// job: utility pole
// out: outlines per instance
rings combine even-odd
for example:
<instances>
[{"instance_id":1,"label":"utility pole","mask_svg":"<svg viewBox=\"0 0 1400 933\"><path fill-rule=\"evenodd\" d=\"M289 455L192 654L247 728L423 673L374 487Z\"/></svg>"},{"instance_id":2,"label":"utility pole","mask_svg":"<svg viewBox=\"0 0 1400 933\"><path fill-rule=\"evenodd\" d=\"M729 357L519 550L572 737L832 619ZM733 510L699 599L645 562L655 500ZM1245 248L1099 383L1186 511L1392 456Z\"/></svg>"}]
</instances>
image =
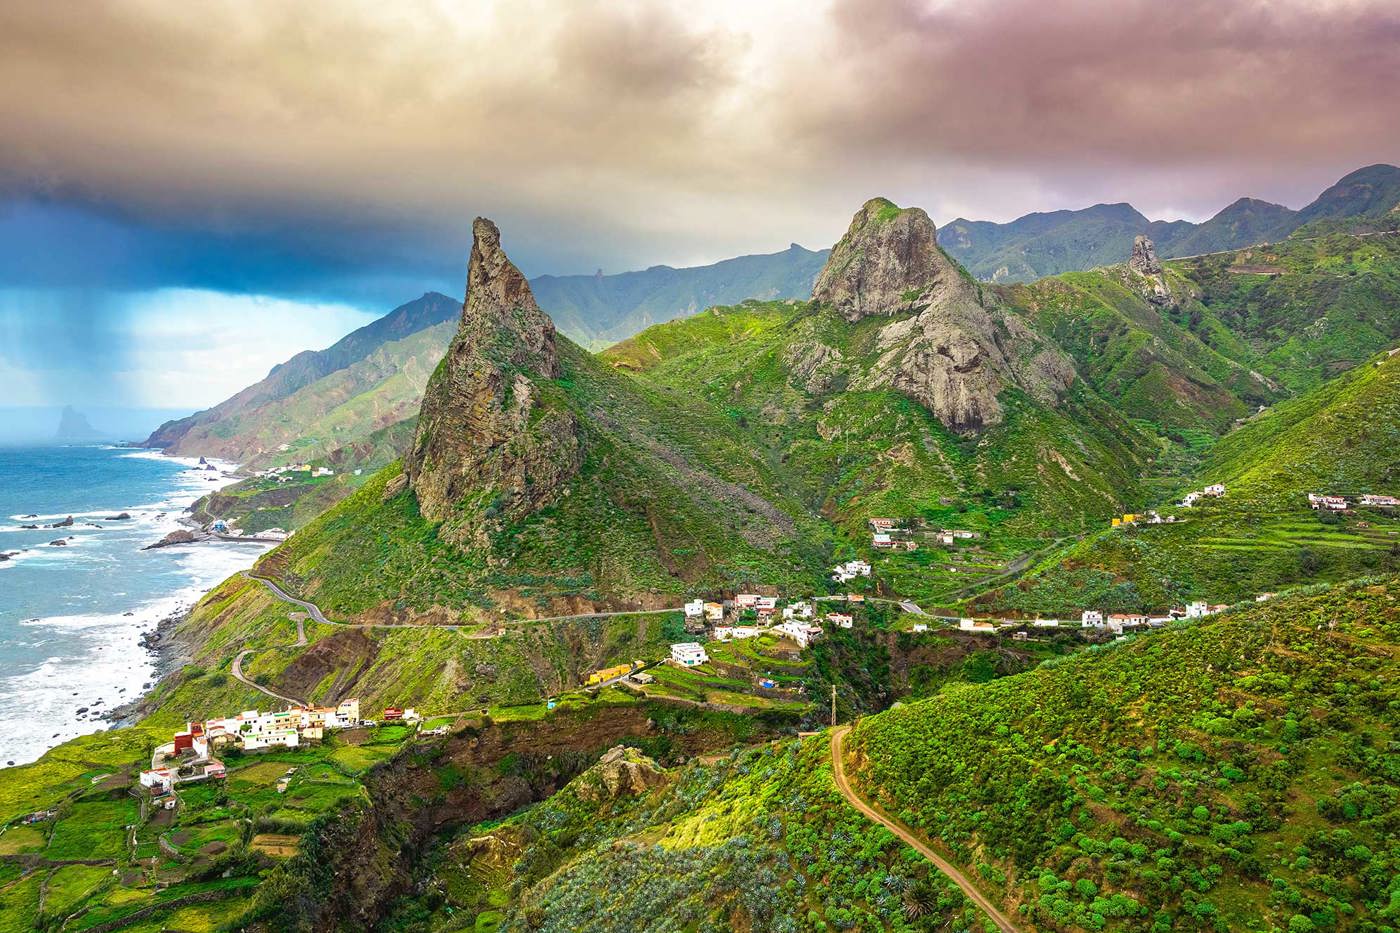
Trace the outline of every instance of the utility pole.
<instances>
[{"instance_id":1,"label":"utility pole","mask_svg":"<svg viewBox=\"0 0 1400 933\"><path fill-rule=\"evenodd\" d=\"M831 726L834 727L837 721L836 700L837 688L835 684L832 684L831 689Z\"/></svg>"}]
</instances>

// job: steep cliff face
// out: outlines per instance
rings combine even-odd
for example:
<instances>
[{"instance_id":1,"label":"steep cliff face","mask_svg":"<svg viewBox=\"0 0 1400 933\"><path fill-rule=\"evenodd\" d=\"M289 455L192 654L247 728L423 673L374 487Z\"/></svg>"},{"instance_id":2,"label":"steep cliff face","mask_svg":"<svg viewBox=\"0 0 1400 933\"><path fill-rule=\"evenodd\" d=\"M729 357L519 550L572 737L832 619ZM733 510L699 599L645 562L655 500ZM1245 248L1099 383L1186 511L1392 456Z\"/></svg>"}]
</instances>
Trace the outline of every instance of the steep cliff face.
<instances>
[{"instance_id":1,"label":"steep cliff face","mask_svg":"<svg viewBox=\"0 0 1400 933\"><path fill-rule=\"evenodd\" d=\"M548 382L561 374L553 324L536 302L526 280L501 249L499 229L491 221L479 217L474 224L465 303L459 329L426 391L407 471L422 512L430 520L444 522L444 535L460 542L481 538L490 519L520 517L551 501L577 472L582 459L579 425L572 411L549 392Z\"/></svg>"},{"instance_id":2,"label":"steep cliff face","mask_svg":"<svg viewBox=\"0 0 1400 933\"><path fill-rule=\"evenodd\" d=\"M969 434L1002 421L1003 413L998 397L1007 388L1019 388L1042 403L1054 405L1074 379L1074 367L1062 353L1042 340L1016 315L984 302L977 285L937 246L935 226L922 209L901 209L885 199L875 199L863 205L833 252L814 289L813 300L834 307L851 324L875 316L894 318L880 329L875 342L878 359L850 383L856 388L892 388L920 402L951 430Z\"/></svg>"}]
</instances>

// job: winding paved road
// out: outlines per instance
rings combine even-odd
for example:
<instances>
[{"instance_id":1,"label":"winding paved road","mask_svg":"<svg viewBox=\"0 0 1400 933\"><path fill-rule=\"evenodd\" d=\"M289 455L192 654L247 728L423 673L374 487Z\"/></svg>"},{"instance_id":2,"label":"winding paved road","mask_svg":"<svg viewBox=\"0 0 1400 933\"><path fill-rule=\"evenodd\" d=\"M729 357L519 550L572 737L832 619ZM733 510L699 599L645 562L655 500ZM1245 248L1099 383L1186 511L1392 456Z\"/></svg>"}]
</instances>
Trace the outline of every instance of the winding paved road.
<instances>
[{"instance_id":1,"label":"winding paved road","mask_svg":"<svg viewBox=\"0 0 1400 933\"><path fill-rule=\"evenodd\" d=\"M850 804L870 820L882 825L925 857L940 871L956 883L968 899L984 911L1002 933L1019 933L1018 928L953 865L920 840L903 824L886 816L858 795L850 783L844 771L843 742L851 726L840 726L831 731L831 748L834 780L838 789Z\"/></svg>"},{"instance_id":2,"label":"winding paved road","mask_svg":"<svg viewBox=\"0 0 1400 933\"><path fill-rule=\"evenodd\" d=\"M261 685L246 677L242 671L242 664L245 657L253 652L253 649L245 649L238 654L233 661L231 671L233 677L242 683L268 696L285 702L294 706L302 706L306 705L303 701L279 694Z\"/></svg>"},{"instance_id":3,"label":"winding paved road","mask_svg":"<svg viewBox=\"0 0 1400 933\"><path fill-rule=\"evenodd\" d=\"M290 595L274 579L247 571L247 576L261 583L279 598L305 609L314 621L323 624L357 628L423 629L427 628L457 631L465 629L479 629L479 624L467 625L449 624L428 626L414 623L362 623L340 622L328 619L316 604ZM633 615L653 615L683 611L683 606L650 610L625 610L605 611L520 619L499 620L498 625L528 625L551 622L593 618L606 618ZM475 635L472 637L495 637Z\"/></svg>"}]
</instances>

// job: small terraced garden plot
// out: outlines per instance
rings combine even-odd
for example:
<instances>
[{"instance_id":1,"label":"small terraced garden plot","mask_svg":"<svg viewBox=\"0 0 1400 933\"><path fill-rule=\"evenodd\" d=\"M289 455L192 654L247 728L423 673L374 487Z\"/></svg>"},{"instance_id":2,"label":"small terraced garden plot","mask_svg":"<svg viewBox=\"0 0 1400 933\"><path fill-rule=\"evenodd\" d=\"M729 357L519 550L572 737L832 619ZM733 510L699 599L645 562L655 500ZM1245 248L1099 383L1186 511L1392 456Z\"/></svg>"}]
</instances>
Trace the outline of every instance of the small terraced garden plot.
<instances>
[{"instance_id":1,"label":"small terraced garden plot","mask_svg":"<svg viewBox=\"0 0 1400 933\"><path fill-rule=\"evenodd\" d=\"M138 820L137 802L131 798L123 797L115 800L108 799L76 802L55 826L44 855L52 860L118 858L126 852L126 827Z\"/></svg>"}]
</instances>

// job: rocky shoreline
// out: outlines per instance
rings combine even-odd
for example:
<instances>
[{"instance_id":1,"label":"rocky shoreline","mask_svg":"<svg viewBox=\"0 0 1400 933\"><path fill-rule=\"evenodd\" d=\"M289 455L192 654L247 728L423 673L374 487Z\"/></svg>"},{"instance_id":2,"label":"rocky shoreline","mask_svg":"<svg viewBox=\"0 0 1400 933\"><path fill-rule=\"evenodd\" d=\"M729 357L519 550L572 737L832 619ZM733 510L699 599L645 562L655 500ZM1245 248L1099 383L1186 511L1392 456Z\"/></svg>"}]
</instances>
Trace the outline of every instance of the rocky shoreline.
<instances>
[{"instance_id":1,"label":"rocky shoreline","mask_svg":"<svg viewBox=\"0 0 1400 933\"><path fill-rule=\"evenodd\" d=\"M95 717L109 723L111 728L129 727L154 710L151 700L156 689L161 683L192 661L191 646L177 636L177 627L192 613L190 608L162 619L154 628L143 633L139 640L140 646L154 657L155 679L144 684L140 695Z\"/></svg>"}]
</instances>

